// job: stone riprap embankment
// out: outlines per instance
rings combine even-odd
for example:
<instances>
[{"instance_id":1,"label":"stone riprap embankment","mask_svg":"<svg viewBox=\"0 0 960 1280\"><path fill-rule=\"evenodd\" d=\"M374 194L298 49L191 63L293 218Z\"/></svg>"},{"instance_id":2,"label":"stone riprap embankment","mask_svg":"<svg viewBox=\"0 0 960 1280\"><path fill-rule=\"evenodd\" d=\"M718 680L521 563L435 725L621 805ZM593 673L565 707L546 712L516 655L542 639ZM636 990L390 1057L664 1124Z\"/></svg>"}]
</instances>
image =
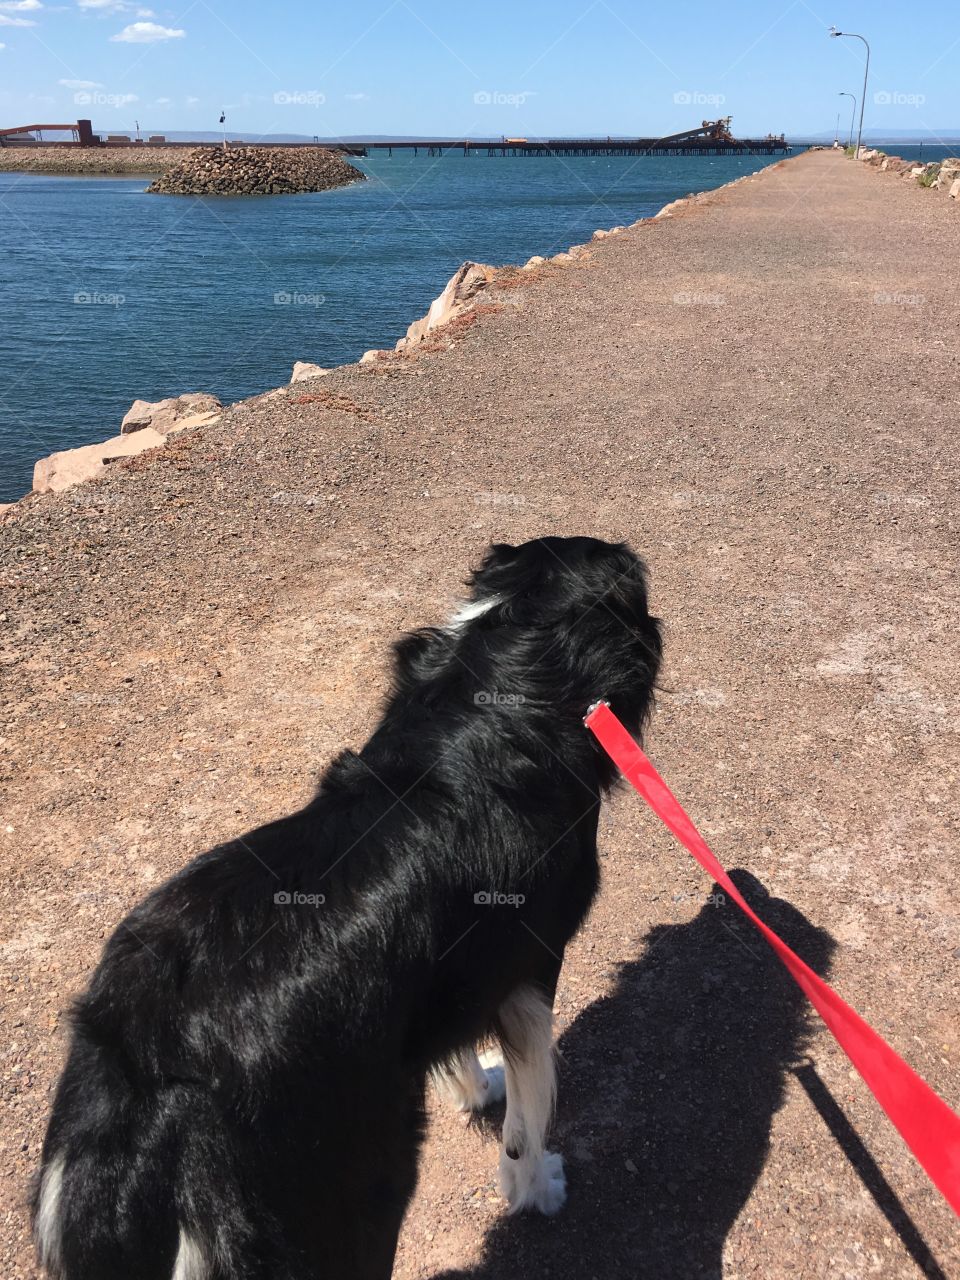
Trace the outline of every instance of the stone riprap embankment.
<instances>
[{"instance_id":1,"label":"stone riprap embankment","mask_svg":"<svg viewBox=\"0 0 960 1280\"><path fill-rule=\"evenodd\" d=\"M219 421L221 402L209 393L187 393L155 402L136 399L122 421L119 435L100 442L54 453L38 460L34 467L33 488L34 493L60 492L103 475L109 464L131 458L149 449L166 445L169 439L199 427L212 425Z\"/></svg>"},{"instance_id":2,"label":"stone riprap embankment","mask_svg":"<svg viewBox=\"0 0 960 1280\"><path fill-rule=\"evenodd\" d=\"M861 162L898 177L913 179L922 187L943 191L954 199L960 199L960 158L954 157L924 163L891 155L876 149L863 149L860 154Z\"/></svg>"},{"instance_id":3,"label":"stone riprap embankment","mask_svg":"<svg viewBox=\"0 0 960 1280\"><path fill-rule=\"evenodd\" d=\"M365 175L336 152L316 147L207 147L192 152L150 185L147 191L158 194L227 195L257 195L319 192L365 180Z\"/></svg>"},{"instance_id":4,"label":"stone riprap embankment","mask_svg":"<svg viewBox=\"0 0 960 1280\"><path fill-rule=\"evenodd\" d=\"M85 147L74 146L0 147L0 171L15 171L45 173L55 175L90 175L161 174L184 159L184 148L132 144L128 146L109 147L105 146Z\"/></svg>"}]
</instances>

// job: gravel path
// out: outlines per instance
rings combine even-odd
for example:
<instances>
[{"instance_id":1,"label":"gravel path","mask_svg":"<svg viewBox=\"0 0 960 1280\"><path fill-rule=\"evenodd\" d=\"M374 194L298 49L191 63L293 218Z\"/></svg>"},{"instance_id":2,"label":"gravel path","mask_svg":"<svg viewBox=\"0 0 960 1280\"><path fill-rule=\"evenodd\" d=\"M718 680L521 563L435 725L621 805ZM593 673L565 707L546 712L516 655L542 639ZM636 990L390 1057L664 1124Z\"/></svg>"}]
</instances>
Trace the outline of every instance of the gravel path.
<instances>
[{"instance_id":1,"label":"gravel path","mask_svg":"<svg viewBox=\"0 0 960 1280\"><path fill-rule=\"evenodd\" d=\"M221 423L65 496L32 499L0 528L3 642L2 841L2 1275L35 1276L21 1207L65 1040L64 1011L119 917L148 888L204 847L301 804L333 751L363 741L384 690L387 646L403 629L440 618L487 541L574 532L627 539L648 558L669 656L648 747L708 839L767 916L952 1104L960 1107L959 608L956 539L958 317L955 273L960 213L954 201L827 153L809 153L592 247L589 257L488 294L482 315L419 356L355 368L229 409ZM567 1158L571 1200L557 1220L507 1220L494 1186L495 1133L435 1108L419 1191L403 1235L396 1276L471 1280L960 1276L956 1223L840 1053L735 911L708 901L711 885L630 793L621 793L601 820L604 890L588 928L571 948L558 995L562 1077L555 1143Z\"/></svg>"}]
</instances>

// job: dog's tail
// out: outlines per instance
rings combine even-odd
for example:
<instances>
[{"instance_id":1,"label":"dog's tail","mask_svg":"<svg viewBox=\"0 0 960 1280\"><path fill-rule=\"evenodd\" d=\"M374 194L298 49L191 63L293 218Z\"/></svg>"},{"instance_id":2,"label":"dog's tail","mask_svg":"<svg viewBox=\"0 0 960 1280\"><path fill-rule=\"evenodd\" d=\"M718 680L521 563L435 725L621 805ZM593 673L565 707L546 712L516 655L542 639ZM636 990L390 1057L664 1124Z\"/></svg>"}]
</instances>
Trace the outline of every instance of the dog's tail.
<instances>
[{"instance_id":1,"label":"dog's tail","mask_svg":"<svg viewBox=\"0 0 960 1280\"><path fill-rule=\"evenodd\" d=\"M230 1153L223 1149L225 1128L207 1091L186 1082L142 1091L133 1087L122 1072L111 1067L98 1049L76 1038L56 1097L33 1199L34 1234L40 1259L52 1280L207 1280L211 1277L242 1280L249 1225L232 1173Z\"/></svg>"}]
</instances>

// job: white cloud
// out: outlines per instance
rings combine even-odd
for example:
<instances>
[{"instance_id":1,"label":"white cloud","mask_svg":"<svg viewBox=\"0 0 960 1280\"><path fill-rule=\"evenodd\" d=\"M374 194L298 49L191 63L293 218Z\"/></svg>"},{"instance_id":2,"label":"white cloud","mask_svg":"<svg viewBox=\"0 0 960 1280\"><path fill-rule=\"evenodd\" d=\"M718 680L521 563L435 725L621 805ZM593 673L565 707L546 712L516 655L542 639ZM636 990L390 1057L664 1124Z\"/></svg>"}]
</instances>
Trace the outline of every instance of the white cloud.
<instances>
[{"instance_id":1,"label":"white cloud","mask_svg":"<svg viewBox=\"0 0 960 1280\"><path fill-rule=\"evenodd\" d=\"M57 82L61 85L74 90L89 89L98 89L104 86L100 83L89 80L75 79L61 79Z\"/></svg>"},{"instance_id":2,"label":"white cloud","mask_svg":"<svg viewBox=\"0 0 960 1280\"><path fill-rule=\"evenodd\" d=\"M357 92L355 93L349 93L345 95L345 98L350 101L364 101L369 100L370 95L364 92Z\"/></svg>"},{"instance_id":3,"label":"white cloud","mask_svg":"<svg viewBox=\"0 0 960 1280\"><path fill-rule=\"evenodd\" d=\"M6 45L2 42L0 42L0 51L1 51L6 48Z\"/></svg>"},{"instance_id":4,"label":"white cloud","mask_svg":"<svg viewBox=\"0 0 960 1280\"><path fill-rule=\"evenodd\" d=\"M141 22L130 23L119 33L109 38L114 42L141 43L151 43L172 39L183 38L186 34L184 30L165 27L152 22Z\"/></svg>"},{"instance_id":5,"label":"white cloud","mask_svg":"<svg viewBox=\"0 0 960 1280\"><path fill-rule=\"evenodd\" d=\"M152 18L156 16L155 11L149 8L143 7L128 0L77 0L78 7L83 10L95 11L105 15L115 13L135 11L136 18Z\"/></svg>"},{"instance_id":6,"label":"white cloud","mask_svg":"<svg viewBox=\"0 0 960 1280\"><path fill-rule=\"evenodd\" d=\"M4 0L0 5L0 10L23 12L37 11L43 7L39 0Z\"/></svg>"},{"instance_id":7,"label":"white cloud","mask_svg":"<svg viewBox=\"0 0 960 1280\"><path fill-rule=\"evenodd\" d=\"M198 97L188 96L186 100L186 106L193 106L199 104L200 100Z\"/></svg>"},{"instance_id":8,"label":"white cloud","mask_svg":"<svg viewBox=\"0 0 960 1280\"><path fill-rule=\"evenodd\" d=\"M36 25L34 21L27 19L17 17L17 18L10 17L3 13L0 13L0 26L6 26L22 28L32 27Z\"/></svg>"},{"instance_id":9,"label":"white cloud","mask_svg":"<svg viewBox=\"0 0 960 1280\"><path fill-rule=\"evenodd\" d=\"M166 106L171 104L172 100L166 97L163 97L156 99L153 105L158 106Z\"/></svg>"}]
</instances>

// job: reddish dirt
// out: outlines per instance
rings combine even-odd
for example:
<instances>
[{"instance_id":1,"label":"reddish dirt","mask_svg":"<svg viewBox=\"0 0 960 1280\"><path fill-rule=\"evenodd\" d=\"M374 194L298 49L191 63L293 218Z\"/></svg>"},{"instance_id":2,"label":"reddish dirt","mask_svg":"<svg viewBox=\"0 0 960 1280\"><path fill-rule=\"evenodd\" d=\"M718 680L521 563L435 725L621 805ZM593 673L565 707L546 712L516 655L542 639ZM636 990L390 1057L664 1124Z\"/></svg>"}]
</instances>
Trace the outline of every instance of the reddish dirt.
<instances>
[{"instance_id":1,"label":"reddish dirt","mask_svg":"<svg viewBox=\"0 0 960 1280\"><path fill-rule=\"evenodd\" d=\"M629 540L650 562L655 606L666 622L667 665L647 746L704 833L767 917L955 1108L960 1104L960 946L957 525L958 203L827 153L809 153L593 247L587 260L544 269L436 351L331 373L318 399L302 388L228 409L221 423L65 496L29 499L0 526L3 734L0 745L2 884L2 1275L35 1277L23 1204L65 1042L64 1011L95 963L104 938L142 893L208 845L301 804L334 751L364 740L385 689L389 643L404 629L441 618L488 541L575 532ZM515 1276L720 1278L960 1276L957 1224L835 1045L747 925L708 897L712 886L631 794L619 793L601 820L604 890L586 930L571 948L559 991L560 1097L553 1144L567 1159L570 1201L556 1220L508 1219L494 1185L496 1119L477 1127L435 1105L419 1190L404 1229L396 1276L514 1280Z\"/></svg>"}]
</instances>

